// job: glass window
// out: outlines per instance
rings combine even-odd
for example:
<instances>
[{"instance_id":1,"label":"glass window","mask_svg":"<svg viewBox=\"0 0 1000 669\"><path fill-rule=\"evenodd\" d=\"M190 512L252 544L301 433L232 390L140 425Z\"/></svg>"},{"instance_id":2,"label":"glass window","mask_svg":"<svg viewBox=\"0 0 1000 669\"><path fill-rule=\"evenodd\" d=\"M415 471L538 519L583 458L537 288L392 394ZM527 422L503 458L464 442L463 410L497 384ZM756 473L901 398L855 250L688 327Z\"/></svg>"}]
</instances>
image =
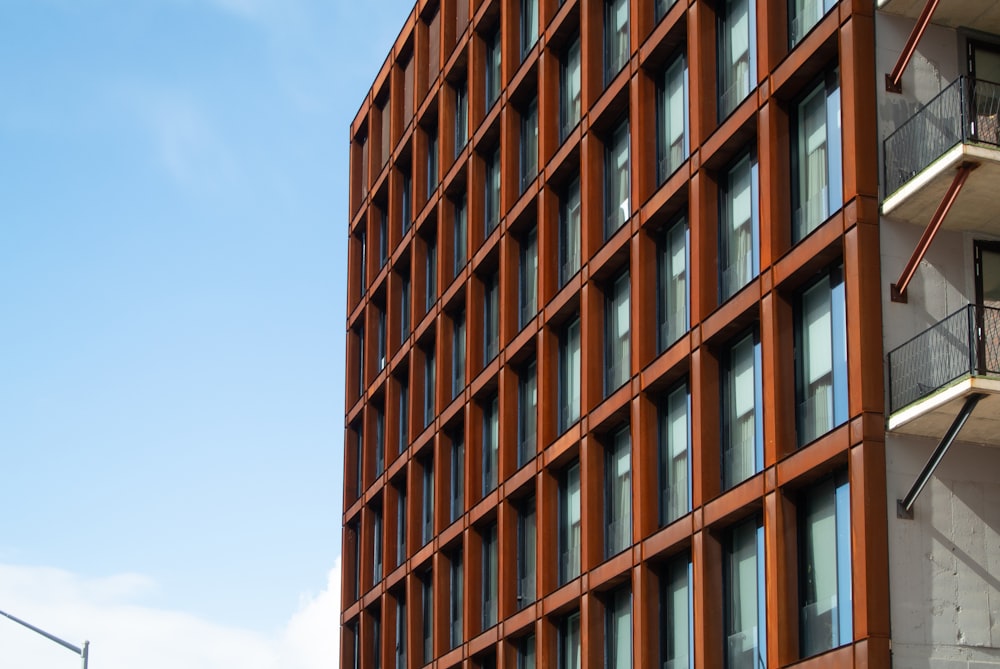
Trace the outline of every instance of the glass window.
<instances>
[{"instance_id":1,"label":"glass window","mask_svg":"<svg viewBox=\"0 0 1000 669\"><path fill-rule=\"evenodd\" d=\"M629 56L629 5L627 0L605 0L604 43L605 85L609 84L628 62Z\"/></svg>"},{"instance_id":2,"label":"glass window","mask_svg":"<svg viewBox=\"0 0 1000 669\"><path fill-rule=\"evenodd\" d=\"M836 5L836 0L789 0L789 46L794 47L815 26L826 13Z\"/></svg>"},{"instance_id":3,"label":"glass window","mask_svg":"<svg viewBox=\"0 0 1000 669\"><path fill-rule=\"evenodd\" d=\"M360 326L357 330L358 351L357 380L358 396L362 395L365 388L365 334L364 327Z\"/></svg>"},{"instance_id":4,"label":"glass window","mask_svg":"<svg viewBox=\"0 0 1000 669\"><path fill-rule=\"evenodd\" d=\"M406 629L407 625L405 600L401 591L397 596L396 625L395 650L395 663L396 669L406 669Z\"/></svg>"},{"instance_id":5,"label":"glass window","mask_svg":"<svg viewBox=\"0 0 1000 669\"><path fill-rule=\"evenodd\" d=\"M373 666L374 669L381 669L382 663L382 652L380 611L376 611L371 617L373 646L372 650Z\"/></svg>"},{"instance_id":6,"label":"glass window","mask_svg":"<svg viewBox=\"0 0 1000 669\"><path fill-rule=\"evenodd\" d=\"M605 646L606 666L610 669L629 669L632 665L632 642L631 593L628 587L622 587L614 591L608 598L605 608Z\"/></svg>"},{"instance_id":7,"label":"glass window","mask_svg":"<svg viewBox=\"0 0 1000 669\"><path fill-rule=\"evenodd\" d=\"M516 643L517 651L517 669L536 669L536 643L534 634L518 639Z\"/></svg>"},{"instance_id":8,"label":"glass window","mask_svg":"<svg viewBox=\"0 0 1000 669\"><path fill-rule=\"evenodd\" d=\"M367 264L366 235L363 230L357 234L359 253L359 295L364 296L367 289Z\"/></svg>"},{"instance_id":9,"label":"glass window","mask_svg":"<svg viewBox=\"0 0 1000 669\"><path fill-rule=\"evenodd\" d=\"M455 86L455 137L454 141L455 149L455 154L457 157L467 143L468 131L468 101L466 85L464 80Z\"/></svg>"},{"instance_id":10,"label":"glass window","mask_svg":"<svg viewBox=\"0 0 1000 669\"><path fill-rule=\"evenodd\" d=\"M560 78L560 139L565 139L569 133L579 122L581 115L581 49L579 36L567 50L561 63Z\"/></svg>"},{"instance_id":11,"label":"glass window","mask_svg":"<svg viewBox=\"0 0 1000 669\"><path fill-rule=\"evenodd\" d=\"M374 411L375 423L375 477L380 476L384 470L385 462L385 431L384 412L382 408L373 404L372 407Z\"/></svg>"},{"instance_id":12,"label":"glass window","mask_svg":"<svg viewBox=\"0 0 1000 669\"><path fill-rule=\"evenodd\" d=\"M402 173L401 218L401 226L404 233L408 230L412 223L412 185L410 175L406 173Z\"/></svg>"},{"instance_id":13,"label":"glass window","mask_svg":"<svg viewBox=\"0 0 1000 669\"><path fill-rule=\"evenodd\" d=\"M837 267L805 289L799 296L796 312L796 379L797 429L799 445L805 445L848 420L847 358L845 301L842 265Z\"/></svg>"},{"instance_id":14,"label":"glass window","mask_svg":"<svg viewBox=\"0 0 1000 669\"><path fill-rule=\"evenodd\" d=\"M688 106L688 76L685 56L682 52L670 64L664 72L659 88L657 102L657 131L658 179L661 184L679 168L688 155L689 149L687 114Z\"/></svg>"},{"instance_id":15,"label":"glass window","mask_svg":"<svg viewBox=\"0 0 1000 669\"><path fill-rule=\"evenodd\" d=\"M498 311L499 285L497 276L495 273L484 278L484 323L483 334L484 338L483 347L484 356L483 361L484 366L498 355L499 334Z\"/></svg>"},{"instance_id":16,"label":"glass window","mask_svg":"<svg viewBox=\"0 0 1000 669\"><path fill-rule=\"evenodd\" d=\"M763 527L757 519L751 519L732 528L727 535L723 552L725 669L755 669L765 664L766 653L765 638L766 624L764 574L764 544Z\"/></svg>"},{"instance_id":17,"label":"glass window","mask_svg":"<svg viewBox=\"0 0 1000 669\"><path fill-rule=\"evenodd\" d=\"M409 337L411 316L410 280L408 275L401 276L400 291L400 343L404 342Z\"/></svg>"},{"instance_id":18,"label":"glass window","mask_svg":"<svg viewBox=\"0 0 1000 669\"><path fill-rule=\"evenodd\" d=\"M536 455L537 450L536 437L537 409L537 363L533 360L520 370L518 376L518 467L522 466Z\"/></svg>"},{"instance_id":19,"label":"glass window","mask_svg":"<svg viewBox=\"0 0 1000 669\"><path fill-rule=\"evenodd\" d=\"M523 503L519 509L517 523L517 595L518 609L522 608L535 600L536 568L536 536L535 503L534 498Z\"/></svg>"},{"instance_id":20,"label":"glass window","mask_svg":"<svg viewBox=\"0 0 1000 669\"><path fill-rule=\"evenodd\" d=\"M605 300L605 396L609 395L626 383L630 376L630 296L629 273L624 273L615 280L608 293Z\"/></svg>"},{"instance_id":21,"label":"glass window","mask_svg":"<svg viewBox=\"0 0 1000 669\"><path fill-rule=\"evenodd\" d=\"M482 481L483 486L482 491L483 496L496 488L498 481L497 473L498 459L498 398L495 394L493 397L485 401L482 406L483 419L482 472L483 476Z\"/></svg>"},{"instance_id":22,"label":"glass window","mask_svg":"<svg viewBox=\"0 0 1000 669\"><path fill-rule=\"evenodd\" d=\"M487 108L491 107L494 102L498 99L501 88L501 47L500 32L499 27L495 32L490 35L485 37L486 43L486 71L485 75L486 97L486 104Z\"/></svg>"},{"instance_id":23,"label":"glass window","mask_svg":"<svg viewBox=\"0 0 1000 669\"><path fill-rule=\"evenodd\" d=\"M387 332L386 331L386 315L384 310L376 305L377 323L376 341L377 349L377 370L380 371L384 369L386 364Z\"/></svg>"},{"instance_id":24,"label":"glass window","mask_svg":"<svg viewBox=\"0 0 1000 669\"><path fill-rule=\"evenodd\" d=\"M431 311L437 298L437 253L436 242L434 239L426 241L425 272L426 287L425 294L425 313Z\"/></svg>"},{"instance_id":25,"label":"glass window","mask_svg":"<svg viewBox=\"0 0 1000 669\"><path fill-rule=\"evenodd\" d=\"M537 312L538 292L537 288L538 276L538 237L537 228L533 227L521 240L519 251L519 297L520 327L522 328L535 317Z\"/></svg>"},{"instance_id":26,"label":"glass window","mask_svg":"<svg viewBox=\"0 0 1000 669\"><path fill-rule=\"evenodd\" d=\"M629 137L628 123L624 122L616 128L605 148L605 239L609 238L630 218Z\"/></svg>"},{"instance_id":27,"label":"glass window","mask_svg":"<svg viewBox=\"0 0 1000 669\"><path fill-rule=\"evenodd\" d=\"M438 154L437 135L435 131L428 132L427 141L427 197L430 199L438 183Z\"/></svg>"},{"instance_id":28,"label":"glass window","mask_svg":"<svg viewBox=\"0 0 1000 669\"><path fill-rule=\"evenodd\" d=\"M386 264L388 253L388 215L386 209L382 208L379 214L379 253L380 267Z\"/></svg>"},{"instance_id":29,"label":"glass window","mask_svg":"<svg viewBox=\"0 0 1000 669\"><path fill-rule=\"evenodd\" d=\"M497 590L498 586L497 557L497 525L494 523L482 531L482 556L483 560L482 571L483 605L483 630L488 629L497 623Z\"/></svg>"},{"instance_id":30,"label":"glass window","mask_svg":"<svg viewBox=\"0 0 1000 669\"><path fill-rule=\"evenodd\" d=\"M453 254L454 260L453 273L456 277L461 271L467 262L467 217L466 198L464 194L461 198L453 202L454 212L454 228L453 237L454 245Z\"/></svg>"},{"instance_id":31,"label":"glass window","mask_svg":"<svg viewBox=\"0 0 1000 669\"><path fill-rule=\"evenodd\" d=\"M761 360L760 346L755 334L751 333L738 340L726 351L723 363L723 400L722 451L723 489L729 489L762 469L763 461L763 442L761 413L762 395L760 374Z\"/></svg>"},{"instance_id":32,"label":"glass window","mask_svg":"<svg viewBox=\"0 0 1000 669\"><path fill-rule=\"evenodd\" d=\"M657 252L658 256L657 271L657 315L658 325L657 338L659 350L664 351L681 337L689 329L689 297L687 284L689 229L686 218L682 217L670 226L659 241Z\"/></svg>"},{"instance_id":33,"label":"glass window","mask_svg":"<svg viewBox=\"0 0 1000 669\"><path fill-rule=\"evenodd\" d=\"M406 534L407 523L405 479L402 479L398 485L397 490L397 549L396 564L401 565L405 562L407 557Z\"/></svg>"},{"instance_id":34,"label":"glass window","mask_svg":"<svg viewBox=\"0 0 1000 669\"><path fill-rule=\"evenodd\" d=\"M352 601L356 601L360 595L360 568L361 566L360 553L361 548L359 530L357 520L348 524L347 530L349 535L352 540L353 548L352 554L353 560L352 578L349 591L352 593Z\"/></svg>"},{"instance_id":35,"label":"glass window","mask_svg":"<svg viewBox=\"0 0 1000 669\"><path fill-rule=\"evenodd\" d=\"M524 192L534 179L537 173L538 151L538 105L537 98L533 98L521 115L520 126L521 135L520 156L520 191Z\"/></svg>"},{"instance_id":36,"label":"glass window","mask_svg":"<svg viewBox=\"0 0 1000 669\"><path fill-rule=\"evenodd\" d=\"M579 271L581 263L580 234L581 209L580 186L579 176L572 181L560 200L559 237L559 282L560 288L564 285Z\"/></svg>"},{"instance_id":37,"label":"glass window","mask_svg":"<svg viewBox=\"0 0 1000 669\"><path fill-rule=\"evenodd\" d=\"M434 420L435 412L435 359L434 352L431 350L424 353L425 362L424 379L424 427L428 426Z\"/></svg>"},{"instance_id":38,"label":"glass window","mask_svg":"<svg viewBox=\"0 0 1000 669\"><path fill-rule=\"evenodd\" d=\"M429 458L423 461L422 472L422 544L426 544L433 538L434 532L434 479L433 460Z\"/></svg>"},{"instance_id":39,"label":"glass window","mask_svg":"<svg viewBox=\"0 0 1000 669\"><path fill-rule=\"evenodd\" d=\"M719 13L717 42L718 46L718 120L726 118L750 92L756 81L756 30L754 4L749 0L723 0Z\"/></svg>"},{"instance_id":40,"label":"glass window","mask_svg":"<svg viewBox=\"0 0 1000 669\"><path fill-rule=\"evenodd\" d=\"M631 501L631 456L629 427L627 426L614 434L610 447L605 452L605 508L606 534L605 557L609 558L630 546L632 542Z\"/></svg>"},{"instance_id":41,"label":"glass window","mask_svg":"<svg viewBox=\"0 0 1000 669\"><path fill-rule=\"evenodd\" d=\"M462 623L463 603L463 588L462 557L461 553L456 553L451 557L449 578L450 582L449 613L449 638L451 648L455 648L462 643L463 633Z\"/></svg>"},{"instance_id":42,"label":"glass window","mask_svg":"<svg viewBox=\"0 0 1000 669\"><path fill-rule=\"evenodd\" d=\"M409 407L408 386L405 379L400 379L399 409L398 416L398 442L397 447L400 454L404 452L408 446L409 440Z\"/></svg>"},{"instance_id":43,"label":"glass window","mask_svg":"<svg viewBox=\"0 0 1000 669\"><path fill-rule=\"evenodd\" d=\"M559 364L560 373L559 380L559 427L561 432L566 430L579 419L581 398L580 321L578 317L561 332Z\"/></svg>"},{"instance_id":44,"label":"glass window","mask_svg":"<svg viewBox=\"0 0 1000 669\"><path fill-rule=\"evenodd\" d=\"M485 236L489 235L499 222L500 210L500 152L498 148L491 153L486 162L485 222Z\"/></svg>"},{"instance_id":45,"label":"glass window","mask_svg":"<svg viewBox=\"0 0 1000 669\"><path fill-rule=\"evenodd\" d=\"M383 562L382 551L383 547L382 528L382 518L381 511L377 509L373 509L373 585L381 581L383 572L382 566Z\"/></svg>"},{"instance_id":46,"label":"glass window","mask_svg":"<svg viewBox=\"0 0 1000 669\"><path fill-rule=\"evenodd\" d=\"M577 577L580 573L581 507L580 468L578 463L575 463L561 473L559 489L559 583L563 584Z\"/></svg>"},{"instance_id":47,"label":"glass window","mask_svg":"<svg viewBox=\"0 0 1000 669\"><path fill-rule=\"evenodd\" d=\"M356 497L360 498L363 491L363 472L364 450L364 438L363 425L360 421L352 427L356 436L356 449L355 453L356 457L355 486Z\"/></svg>"},{"instance_id":48,"label":"glass window","mask_svg":"<svg viewBox=\"0 0 1000 669\"><path fill-rule=\"evenodd\" d=\"M659 480L660 494L659 513L661 525L667 525L690 511L690 462L689 457L691 437L690 410L690 394L686 380L670 392L659 407Z\"/></svg>"},{"instance_id":49,"label":"glass window","mask_svg":"<svg viewBox=\"0 0 1000 669\"><path fill-rule=\"evenodd\" d=\"M797 242L807 235L842 206L840 91L837 69L830 73L797 103L793 120L795 142L792 151L792 174L793 241Z\"/></svg>"},{"instance_id":50,"label":"glass window","mask_svg":"<svg viewBox=\"0 0 1000 669\"><path fill-rule=\"evenodd\" d=\"M559 642L558 665L560 669L582 669L581 644L580 615L578 611L567 616L560 621L558 638Z\"/></svg>"},{"instance_id":51,"label":"glass window","mask_svg":"<svg viewBox=\"0 0 1000 669\"><path fill-rule=\"evenodd\" d=\"M421 588L422 618L422 649L423 663L428 664L433 658L433 590L432 585L433 581L431 573L427 573L420 576Z\"/></svg>"},{"instance_id":52,"label":"glass window","mask_svg":"<svg viewBox=\"0 0 1000 669\"><path fill-rule=\"evenodd\" d=\"M466 341L465 318L464 312L460 312L454 316L453 327L452 368L452 398L456 397L464 389L465 383L466 351Z\"/></svg>"},{"instance_id":53,"label":"glass window","mask_svg":"<svg viewBox=\"0 0 1000 669\"><path fill-rule=\"evenodd\" d=\"M360 641L357 621L348 624L347 627L351 645L350 652L352 656L352 660L348 660L348 666L354 669L360 669L360 656L361 654L359 645Z\"/></svg>"},{"instance_id":54,"label":"glass window","mask_svg":"<svg viewBox=\"0 0 1000 669\"><path fill-rule=\"evenodd\" d=\"M451 453L451 482L450 521L456 521L464 511L464 440L461 433L456 433L452 436Z\"/></svg>"},{"instance_id":55,"label":"glass window","mask_svg":"<svg viewBox=\"0 0 1000 669\"><path fill-rule=\"evenodd\" d=\"M720 297L723 302L730 298L759 273L758 181L757 160L752 154L746 154L728 168L720 184L719 200L720 212Z\"/></svg>"},{"instance_id":56,"label":"glass window","mask_svg":"<svg viewBox=\"0 0 1000 669\"><path fill-rule=\"evenodd\" d=\"M676 2L676 0L655 0L654 5L654 18L658 23L664 17L669 10Z\"/></svg>"},{"instance_id":57,"label":"glass window","mask_svg":"<svg viewBox=\"0 0 1000 669\"><path fill-rule=\"evenodd\" d=\"M664 669L694 669L693 634L692 566L688 556L684 556L670 560L661 580L661 600L660 617L661 629L660 642L661 664Z\"/></svg>"},{"instance_id":58,"label":"glass window","mask_svg":"<svg viewBox=\"0 0 1000 669\"><path fill-rule=\"evenodd\" d=\"M521 0L520 5L520 20L521 56L523 60L534 45L538 37L538 0Z\"/></svg>"},{"instance_id":59,"label":"glass window","mask_svg":"<svg viewBox=\"0 0 1000 669\"><path fill-rule=\"evenodd\" d=\"M850 509L849 485L846 472L842 472L813 486L806 492L799 512L800 644L803 657L807 657L853 641Z\"/></svg>"}]
</instances>

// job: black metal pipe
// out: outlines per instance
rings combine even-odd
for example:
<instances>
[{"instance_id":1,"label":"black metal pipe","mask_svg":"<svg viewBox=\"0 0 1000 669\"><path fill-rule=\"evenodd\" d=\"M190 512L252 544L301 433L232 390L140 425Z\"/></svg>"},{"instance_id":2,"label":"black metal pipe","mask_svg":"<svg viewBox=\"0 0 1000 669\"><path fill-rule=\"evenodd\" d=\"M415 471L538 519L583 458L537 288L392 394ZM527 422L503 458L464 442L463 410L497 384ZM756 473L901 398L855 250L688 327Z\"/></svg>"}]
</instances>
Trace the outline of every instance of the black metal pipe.
<instances>
[{"instance_id":1,"label":"black metal pipe","mask_svg":"<svg viewBox=\"0 0 1000 669\"><path fill-rule=\"evenodd\" d=\"M952 424L928 460L904 499L897 500L897 512L900 517L912 518L912 507L916 499L932 475L965 424L980 400L986 398L985 394L978 393L969 395Z\"/></svg>"}]
</instances>

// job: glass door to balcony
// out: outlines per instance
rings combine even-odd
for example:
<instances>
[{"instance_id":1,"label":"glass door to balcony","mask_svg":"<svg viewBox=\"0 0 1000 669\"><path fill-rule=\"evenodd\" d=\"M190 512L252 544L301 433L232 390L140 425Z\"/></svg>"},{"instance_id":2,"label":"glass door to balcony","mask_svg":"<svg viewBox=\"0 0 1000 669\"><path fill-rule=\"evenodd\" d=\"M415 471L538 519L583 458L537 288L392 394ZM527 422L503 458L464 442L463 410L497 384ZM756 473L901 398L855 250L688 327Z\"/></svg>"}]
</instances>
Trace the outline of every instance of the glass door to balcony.
<instances>
[{"instance_id":1,"label":"glass door to balcony","mask_svg":"<svg viewBox=\"0 0 1000 669\"><path fill-rule=\"evenodd\" d=\"M974 124L973 135L980 141L996 144L1000 144L1000 45L990 44L970 40L968 44L968 67L972 84L971 91L972 120Z\"/></svg>"},{"instance_id":2,"label":"glass door to balcony","mask_svg":"<svg viewBox=\"0 0 1000 669\"><path fill-rule=\"evenodd\" d=\"M977 353L980 374L995 374L1000 372L1000 242L979 240L975 242L974 247L976 301Z\"/></svg>"}]
</instances>

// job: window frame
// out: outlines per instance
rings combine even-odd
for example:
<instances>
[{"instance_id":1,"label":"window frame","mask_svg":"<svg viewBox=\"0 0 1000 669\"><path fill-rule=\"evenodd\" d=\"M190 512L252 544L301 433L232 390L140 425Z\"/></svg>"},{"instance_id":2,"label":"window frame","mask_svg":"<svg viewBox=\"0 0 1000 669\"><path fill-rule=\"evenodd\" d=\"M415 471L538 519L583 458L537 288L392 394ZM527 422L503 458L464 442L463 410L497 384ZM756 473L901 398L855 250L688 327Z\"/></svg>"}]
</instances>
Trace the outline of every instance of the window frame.
<instances>
[{"instance_id":1,"label":"window frame","mask_svg":"<svg viewBox=\"0 0 1000 669\"><path fill-rule=\"evenodd\" d=\"M662 184L674 173L687 158L690 152L689 143L689 78L687 60L685 52L681 51L672 59L658 79L657 86L656 108L657 170L658 183ZM675 94L680 96L681 116L680 140L679 154L674 148L678 140L670 141L673 134L673 107L677 104L674 98ZM679 88L674 87L678 85L674 78L679 78Z\"/></svg>"},{"instance_id":2,"label":"window frame","mask_svg":"<svg viewBox=\"0 0 1000 669\"><path fill-rule=\"evenodd\" d=\"M791 132L791 187L792 243L796 244L806 237L843 206L843 169L841 97L838 67L833 67L811 83L800 97L796 99L790 116ZM808 193L810 176L818 170L819 165L812 165L810 158L815 153L807 150L817 129L809 133L809 121L816 119L808 114L809 105L816 100L822 108L822 148L817 146L816 151L822 150L823 185L819 187L819 192Z\"/></svg>"},{"instance_id":3,"label":"window frame","mask_svg":"<svg viewBox=\"0 0 1000 669\"><path fill-rule=\"evenodd\" d=\"M632 546L632 493L631 438L630 425L625 425L614 432L604 452L604 556L607 560Z\"/></svg>"},{"instance_id":4,"label":"window frame","mask_svg":"<svg viewBox=\"0 0 1000 669\"><path fill-rule=\"evenodd\" d=\"M660 527L669 525L691 511L692 489L691 453L692 445L691 400L689 381L685 378L671 388L658 404L658 433L657 437L658 477L658 514ZM678 449L674 442L678 436L674 422L678 417L673 413L683 407L683 448ZM679 500L679 494L683 494L683 499Z\"/></svg>"},{"instance_id":5,"label":"window frame","mask_svg":"<svg viewBox=\"0 0 1000 669\"><path fill-rule=\"evenodd\" d=\"M631 219L631 176L630 135L629 122L627 118L617 125L605 143L604 152L604 241L609 239Z\"/></svg>"},{"instance_id":6,"label":"window frame","mask_svg":"<svg viewBox=\"0 0 1000 669\"><path fill-rule=\"evenodd\" d=\"M608 397L628 382L631 376L631 297L630 274L626 269L612 280L605 293L604 312L604 396Z\"/></svg>"},{"instance_id":7,"label":"window frame","mask_svg":"<svg viewBox=\"0 0 1000 669\"><path fill-rule=\"evenodd\" d=\"M763 470L763 428L762 355L759 335L756 328L752 328L731 341L724 352L721 368L722 378L720 389L722 393L721 448L722 490L728 490ZM740 420L752 420L753 438L751 442L737 445L734 441L736 426ZM741 374L752 374L752 404L748 409L738 386L745 385L745 380L741 380ZM740 356L748 355L736 349L749 345L749 373L746 368L747 360ZM742 468L738 466L736 448L741 448ZM749 435L743 434L743 439L747 439ZM734 454L727 456L727 451ZM744 426L743 433L747 432Z\"/></svg>"},{"instance_id":8,"label":"window frame","mask_svg":"<svg viewBox=\"0 0 1000 669\"><path fill-rule=\"evenodd\" d=\"M719 182L719 303L727 301L757 277L760 270L759 171L756 152L748 148L728 165ZM746 218L735 218L742 215L741 206L745 197L750 210ZM747 169L745 188L749 190L745 195L740 187L745 177L737 171L741 171ZM746 243L750 247L744 251L739 248ZM741 274L734 274L738 269ZM749 230L743 231L745 225Z\"/></svg>"}]
</instances>

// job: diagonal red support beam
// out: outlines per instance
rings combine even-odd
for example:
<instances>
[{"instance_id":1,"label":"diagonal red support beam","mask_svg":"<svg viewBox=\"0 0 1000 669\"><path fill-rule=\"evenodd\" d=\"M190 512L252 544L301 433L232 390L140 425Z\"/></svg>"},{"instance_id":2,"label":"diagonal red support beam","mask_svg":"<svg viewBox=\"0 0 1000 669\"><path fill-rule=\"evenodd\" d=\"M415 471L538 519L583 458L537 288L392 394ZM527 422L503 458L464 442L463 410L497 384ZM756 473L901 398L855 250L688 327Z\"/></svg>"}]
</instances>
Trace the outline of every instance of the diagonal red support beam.
<instances>
[{"instance_id":1,"label":"diagonal red support beam","mask_svg":"<svg viewBox=\"0 0 1000 669\"><path fill-rule=\"evenodd\" d=\"M906 303L906 288L912 279L919 264L925 255L934 238L972 170L979 166L975 162L964 162L957 168L957 172L953 180L935 213L921 237L916 248L904 269L898 281L890 286L890 299L894 302Z\"/></svg>"},{"instance_id":2,"label":"diagonal red support beam","mask_svg":"<svg viewBox=\"0 0 1000 669\"><path fill-rule=\"evenodd\" d=\"M892 72L885 75L885 84L887 92L901 93L901 81L903 74L915 51L917 46L925 31L940 0L928 0L923 9L908 39Z\"/></svg>"}]
</instances>

